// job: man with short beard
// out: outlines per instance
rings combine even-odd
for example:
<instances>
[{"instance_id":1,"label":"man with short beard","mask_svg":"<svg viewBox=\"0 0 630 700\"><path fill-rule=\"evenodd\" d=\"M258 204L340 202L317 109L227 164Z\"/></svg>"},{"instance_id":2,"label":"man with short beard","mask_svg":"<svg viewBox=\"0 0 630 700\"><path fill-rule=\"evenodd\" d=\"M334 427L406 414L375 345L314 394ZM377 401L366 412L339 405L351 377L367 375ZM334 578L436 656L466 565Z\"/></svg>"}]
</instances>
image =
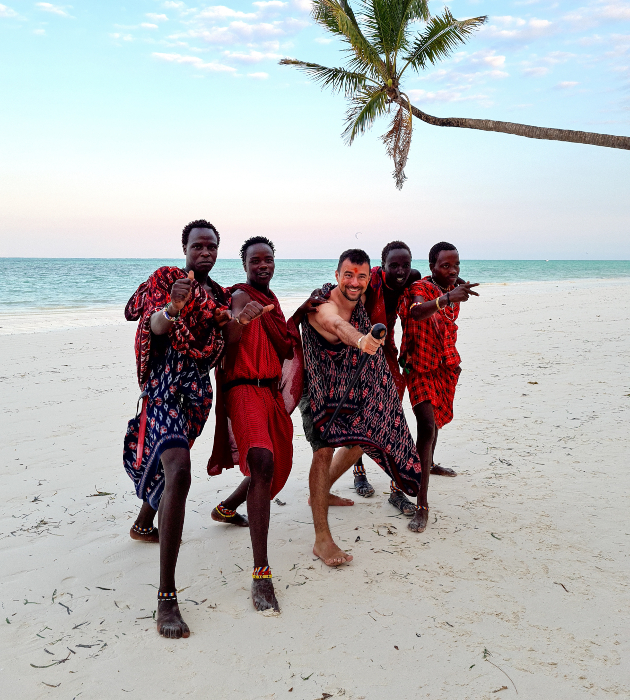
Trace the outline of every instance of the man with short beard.
<instances>
[{"instance_id":1,"label":"man with short beard","mask_svg":"<svg viewBox=\"0 0 630 700\"><path fill-rule=\"evenodd\" d=\"M335 566L351 561L353 557L339 548L333 540L327 521L328 507L336 504L329 488L352 464L362 451L374 459L407 494L416 496L420 487L420 463L387 362L381 348L383 341L375 339L371 334L372 324L364 306L365 294L370 278L370 261L366 253L358 248L342 252L335 275L338 286L324 285L322 291L328 300L308 316L302 328L302 333L307 386L301 404L305 434L314 452L309 479L311 504L315 529L315 541L313 553L329 566ZM357 369L363 352L371 355L324 441L322 435ZM339 450L333 461L334 447L349 446L351 450Z\"/></svg>"}]
</instances>

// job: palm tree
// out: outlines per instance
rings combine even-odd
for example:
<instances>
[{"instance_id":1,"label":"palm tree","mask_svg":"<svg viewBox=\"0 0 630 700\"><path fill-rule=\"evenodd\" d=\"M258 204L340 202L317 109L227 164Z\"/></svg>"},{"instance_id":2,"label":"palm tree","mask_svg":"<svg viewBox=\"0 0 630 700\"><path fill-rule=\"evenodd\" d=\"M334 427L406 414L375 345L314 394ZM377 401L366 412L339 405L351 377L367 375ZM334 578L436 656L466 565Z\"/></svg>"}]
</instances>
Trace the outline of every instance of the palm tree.
<instances>
[{"instance_id":1,"label":"palm tree","mask_svg":"<svg viewBox=\"0 0 630 700\"><path fill-rule=\"evenodd\" d=\"M312 79L335 92L343 92L349 103L343 136L348 146L371 126L377 118L389 112L393 103L398 105L389 129L382 138L389 156L393 158L396 186L401 189L406 178L404 170L410 148L413 116L435 126L467 128L507 133L532 138L580 143L615 148L630 149L630 137L538 127L508 122L462 118L442 118L429 115L411 104L409 97L400 89L407 69L419 72L446 58L487 21L486 15L458 21L446 7L440 15L431 16L427 0L362 0L359 20L346 0L313 0L312 15L316 22L343 41L350 57L346 68L330 68L314 63L285 58L279 64L294 66L306 72Z\"/></svg>"}]
</instances>

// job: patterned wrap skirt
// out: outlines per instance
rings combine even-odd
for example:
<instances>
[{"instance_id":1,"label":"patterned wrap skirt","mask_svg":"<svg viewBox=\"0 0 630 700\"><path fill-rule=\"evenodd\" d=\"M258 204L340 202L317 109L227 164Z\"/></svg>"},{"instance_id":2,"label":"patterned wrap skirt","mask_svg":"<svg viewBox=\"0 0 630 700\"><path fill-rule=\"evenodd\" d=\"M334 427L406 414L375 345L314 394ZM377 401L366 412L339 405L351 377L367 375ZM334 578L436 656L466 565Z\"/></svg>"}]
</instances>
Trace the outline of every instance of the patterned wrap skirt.
<instances>
[{"instance_id":1,"label":"patterned wrap skirt","mask_svg":"<svg viewBox=\"0 0 630 700\"><path fill-rule=\"evenodd\" d=\"M203 430L212 405L213 395L209 371L209 363L201 360L193 360L187 355L177 351L169 343L163 356L151 357L149 378L144 386L143 407L138 416L130 420L124 440L123 460L124 468L134 483L137 496L157 511L164 488L164 471L161 461L162 454L165 450L177 447L189 449ZM140 448L141 456L138 460L138 443L144 422L144 441Z\"/></svg>"}]
</instances>

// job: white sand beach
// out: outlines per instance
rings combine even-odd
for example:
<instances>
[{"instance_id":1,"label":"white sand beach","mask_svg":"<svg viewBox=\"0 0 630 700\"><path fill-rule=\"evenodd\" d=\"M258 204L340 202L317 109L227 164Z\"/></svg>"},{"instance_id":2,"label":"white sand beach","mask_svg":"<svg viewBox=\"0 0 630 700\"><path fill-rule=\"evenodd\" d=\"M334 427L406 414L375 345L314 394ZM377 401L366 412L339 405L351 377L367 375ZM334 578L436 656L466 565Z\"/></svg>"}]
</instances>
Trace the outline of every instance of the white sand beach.
<instances>
[{"instance_id":1,"label":"white sand beach","mask_svg":"<svg viewBox=\"0 0 630 700\"><path fill-rule=\"evenodd\" d=\"M629 582L630 568L630 477L628 468L630 401L629 346L630 280L484 285L481 297L461 306L459 347L464 366L455 403L455 419L441 434L436 460L459 469L457 479L432 477L429 494L430 527L420 536L406 530L407 520L387 504L388 478L369 459L365 465L378 494L349 508L330 509L333 533L355 557L350 565L330 570L312 556L313 531L307 497L311 452L295 413L295 468L278 504L272 503L270 559L282 614L275 618L256 614L249 599L252 560L248 531L212 523L209 511L241 478L237 469L210 480L205 470L214 432L211 421L193 449L193 479L177 573L181 605L193 634L185 641L159 638L153 618L158 572L158 546L132 541L128 534L139 505L121 461L123 433L138 399L133 350L134 325L101 310L99 318L73 323L70 312L58 316L55 330L30 318L3 317L0 332L3 449L0 545L0 680L2 696L13 700L175 697L310 700L333 698L376 700L517 698L555 700L630 696ZM351 474L339 481L337 494L353 496Z\"/></svg>"}]
</instances>

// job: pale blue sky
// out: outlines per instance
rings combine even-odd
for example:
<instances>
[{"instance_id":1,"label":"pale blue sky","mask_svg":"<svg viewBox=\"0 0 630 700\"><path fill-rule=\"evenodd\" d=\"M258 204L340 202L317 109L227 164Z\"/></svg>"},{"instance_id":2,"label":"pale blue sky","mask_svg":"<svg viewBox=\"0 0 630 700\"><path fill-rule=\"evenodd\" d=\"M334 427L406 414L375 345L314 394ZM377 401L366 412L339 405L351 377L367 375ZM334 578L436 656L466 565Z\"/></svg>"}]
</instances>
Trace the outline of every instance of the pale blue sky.
<instances>
[{"instance_id":1,"label":"pale blue sky","mask_svg":"<svg viewBox=\"0 0 630 700\"><path fill-rule=\"evenodd\" d=\"M221 256L234 257L243 238L260 232L275 239L280 257L332 257L358 241L373 255L390 239L406 239L420 258L437 239L455 242L464 258L630 258L630 152L455 129L440 129L416 121L405 187L397 192L380 137L388 128L385 120L349 148L340 140L346 103L341 96L323 93L296 70L276 65L284 55L338 66L343 61L338 44L312 23L307 0L213 3L75 0L70 4L7 0L0 10L0 255L150 257L178 255L178 235L186 221L204 216L223 233ZM447 4L458 19L487 13L490 23L448 62L419 76L410 75L405 88L419 108L439 116L470 116L630 136L630 1L456 0ZM445 4L432 2L433 13Z\"/></svg>"}]
</instances>

